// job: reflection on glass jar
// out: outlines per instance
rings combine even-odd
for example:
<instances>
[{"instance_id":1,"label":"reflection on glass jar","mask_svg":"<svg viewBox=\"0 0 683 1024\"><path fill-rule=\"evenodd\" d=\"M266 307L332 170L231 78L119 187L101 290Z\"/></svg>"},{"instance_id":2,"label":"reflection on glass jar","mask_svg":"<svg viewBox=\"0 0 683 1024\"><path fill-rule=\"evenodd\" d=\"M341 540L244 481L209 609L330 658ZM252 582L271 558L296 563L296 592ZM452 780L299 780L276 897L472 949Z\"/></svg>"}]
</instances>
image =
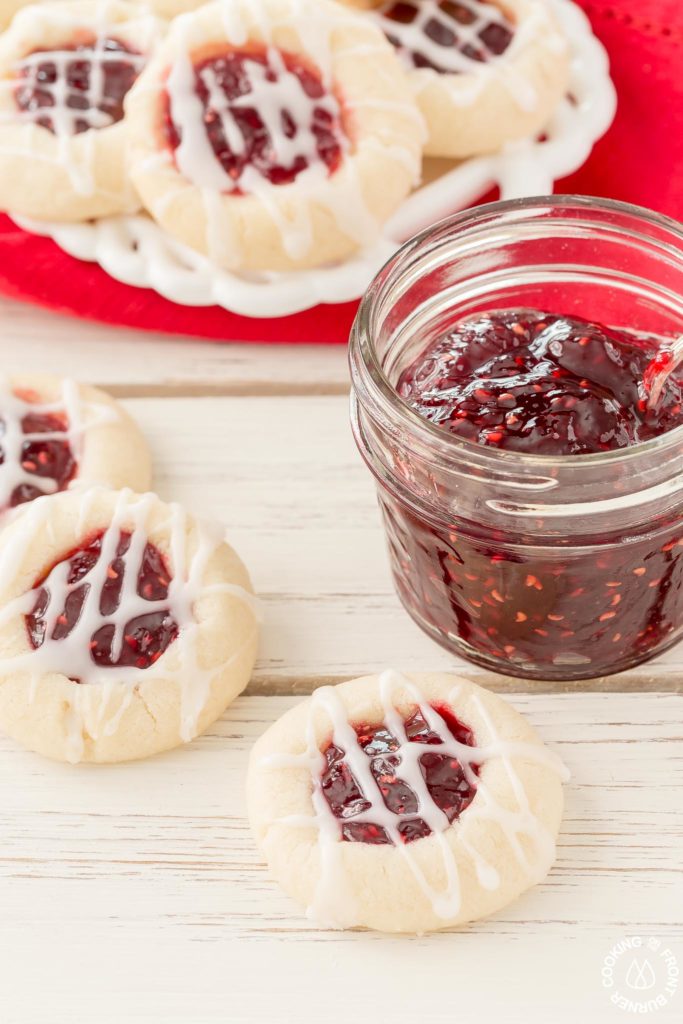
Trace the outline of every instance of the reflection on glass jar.
<instances>
[{"instance_id":1,"label":"reflection on glass jar","mask_svg":"<svg viewBox=\"0 0 683 1024\"><path fill-rule=\"evenodd\" d=\"M476 442L428 421L396 393L397 384L416 359L464 318L499 310L524 309L600 322L631 332L635 343L651 348L654 338L674 338L683 328L683 232L674 222L622 204L567 197L495 204L459 215L407 244L379 275L362 302L351 339L352 419L358 447L376 478L396 586L406 608L427 632L448 648L498 671L540 678L569 679L602 675L630 667L671 645L683 632L683 428L676 426L676 397L669 403L665 432L625 447L579 455L543 454L501 446L498 429L488 432L494 443Z\"/></svg>"}]
</instances>

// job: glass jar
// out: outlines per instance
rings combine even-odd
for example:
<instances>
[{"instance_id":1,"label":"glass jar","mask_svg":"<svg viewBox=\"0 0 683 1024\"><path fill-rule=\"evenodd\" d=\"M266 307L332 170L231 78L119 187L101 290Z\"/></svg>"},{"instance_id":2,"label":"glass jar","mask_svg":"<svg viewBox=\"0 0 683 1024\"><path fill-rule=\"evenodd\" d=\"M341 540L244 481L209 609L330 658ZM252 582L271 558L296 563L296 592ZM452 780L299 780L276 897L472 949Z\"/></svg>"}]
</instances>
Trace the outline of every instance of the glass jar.
<instances>
[{"instance_id":1,"label":"glass jar","mask_svg":"<svg viewBox=\"0 0 683 1024\"><path fill-rule=\"evenodd\" d=\"M417 355L458 320L477 313L522 307L581 318L669 339L683 330L683 229L676 222L639 208L605 200L559 196L494 203L459 214L408 242L380 272L363 298L351 335L352 423L357 444L376 481L396 587L406 609L426 632L451 651L496 671L544 679L581 679L624 670L666 649L683 635L683 426L630 448L590 455L550 457L487 448L456 437L420 417L395 391L396 381Z\"/></svg>"}]
</instances>

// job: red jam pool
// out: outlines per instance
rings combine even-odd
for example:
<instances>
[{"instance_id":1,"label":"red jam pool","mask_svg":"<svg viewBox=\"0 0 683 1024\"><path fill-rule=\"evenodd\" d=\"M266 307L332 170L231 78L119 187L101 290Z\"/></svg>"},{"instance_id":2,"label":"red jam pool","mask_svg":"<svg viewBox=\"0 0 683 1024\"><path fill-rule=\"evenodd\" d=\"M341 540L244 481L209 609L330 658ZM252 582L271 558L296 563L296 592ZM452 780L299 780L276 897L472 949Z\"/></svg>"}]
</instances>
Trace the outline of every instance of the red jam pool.
<instances>
[{"instance_id":1,"label":"red jam pool","mask_svg":"<svg viewBox=\"0 0 683 1024\"><path fill-rule=\"evenodd\" d=\"M35 114L35 123L54 133L63 134L68 122L70 134L80 134L94 127L108 127L122 120L124 99L141 71L140 54L122 41L113 38L93 39L63 45L56 54L53 50L34 50L18 67L15 100L18 109ZM66 53L73 53L73 60L63 60ZM56 109L59 120L53 115ZM57 123L63 127L58 131Z\"/></svg>"},{"instance_id":2,"label":"red jam pool","mask_svg":"<svg viewBox=\"0 0 683 1024\"><path fill-rule=\"evenodd\" d=\"M195 89L203 107L206 132L213 151L226 174L235 182L235 192L244 191L242 178L246 168L251 167L273 185L289 184L310 166L311 159L322 163L330 175L337 170L342 160L345 135L336 98L327 93L317 69L307 65L299 56L272 50L232 51L203 60L194 66ZM275 96L282 76L288 76L290 90L297 99L298 117L303 116L306 123L298 123L296 110L280 109L282 139L276 145L271 135L267 98L271 86ZM172 99L167 95L165 101L164 131L171 150L175 152L182 140L182 133L174 120ZM227 114L239 139L229 139L226 133ZM252 105L244 99L256 91L259 95ZM309 133L314 142L314 149L308 153L307 141Z\"/></svg>"},{"instance_id":3,"label":"red jam pool","mask_svg":"<svg viewBox=\"0 0 683 1024\"><path fill-rule=\"evenodd\" d=\"M427 836L432 830L420 816L418 796L402 776L399 740L382 724L373 726L358 724L355 728L359 745L370 762L370 770L387 809L398 817L397 831L405 844ZM345 759L345 752L331 742L323 753L326 764L321 780L322 792L332 812L340 822L343 841L378 845L389 844L392 840L384 827L366 819L373 803L354 777ZM456 820L474 799L476 788L457 759L439 751L441 737L431 730L418 708L404 723L407 741L435 748L420 755L419 763L429 796L450 822ZM475 746L473 732L457 719L446 706L434 707L456 741L467 746ZM478 774L478 766L473 766L473 774Z\"/></svg>"},{"instance_id":4,"label":"red jam pool","mask_svg":"<svg viewBox=\"0 0 683 1024\"><path fill-rule=\"evenodd\" d=\"M656 354L657 344L588 321L526 310L513 310L466 319L430 346L400 376L397 391L419 414L457 437L507 450L554 456L591 454L619 449L648 440L680 425L683 396L680 385L670 376L653 413L648 406L648 382L652 365L663 362Z\"/></svg>"},{"instance_id":5,"label":"red jam pool","mask_svg":"<svg viewBox=\"0 0 683 1024\"><path fill-rule=\"evenodd\" d=\"M50 638L55 641L65 640L84 616L90 614L94 628L89 640L90 655L95 664L104 667L134 667L143 671L153 665L176 638L179 630L170 609L155 610L123 623L118 613L126 571L137 572L137 594L148 602L164 602L168 596L170 576L161 552L151 543L146 543L139 566L126 564L132 534L121 531L115 557L108 566L99 594L95 593L87 578L100 560L102 552L102 534L96 535L86 544L62 558L34 586L39 587L34 608L26 617L26 625L32 648L40 648L45 641L46 617L52 600L64 602ZM66 561L69 567L65 585L57 595L51 592L49 573ZM116 629L123 632L123 641L115 657L113 648Z\"/></svg>"},{"instance_id":6,"label":"red jam pool","mask_svg":"<svg viewBox=\"0 0 683 1024\"><path fill-rule=\"evenodd\" d=\"M416 68L429 68L440 73L462 73L462 68L450 66L449 51L455 50L470 60L483 63L502 55L513 41L515 26L496 5L476 0L463 3L458 0L442 0L430 7L422 7L419 0L398 0L380 8L385 33L390 42ZM444 55L442 59L435 58L434 47L440 48Z\"/></svg>"},{"instance_id":7,"label":"red jam pool","mask_svg":"<svg viewBox=\"0 0 683 1024\"><path fill-rule=\"evenodd\" d=\"M35 483L25 482L16 485L9 496L9 508L29 502L46 493L41 484L42 480L53 480L57 490L64 490L77 473L77 461L68 440L68 423L64 414L28 411L21 419L21 432L28 437L21 445L20 457L22 468L35 478ZM6 429L0 410L0 466L8 457L1 440Z\"/></svg>"}]
</instances>

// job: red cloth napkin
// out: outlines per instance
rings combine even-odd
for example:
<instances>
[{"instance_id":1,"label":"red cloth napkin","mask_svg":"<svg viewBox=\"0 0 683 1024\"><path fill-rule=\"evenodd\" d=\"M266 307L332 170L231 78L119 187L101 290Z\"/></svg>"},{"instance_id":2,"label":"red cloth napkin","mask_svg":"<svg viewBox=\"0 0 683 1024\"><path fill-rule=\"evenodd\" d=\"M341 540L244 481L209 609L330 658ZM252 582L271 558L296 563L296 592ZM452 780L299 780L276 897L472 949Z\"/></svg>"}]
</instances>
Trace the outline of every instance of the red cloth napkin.
<instances>
[{"instance_id":1,"label":"red cloth napkin","mask_svg":"<svg viewBox=\"0 0 683 1024\"><path fill-rule=\"evenodd\" d=\"M582 169L556 185L556 191L611 197L646 206L683 220L683 0L578 0L610 54L612 73L620 101L615 122ZM0 217L0 291L68 314L131 327L225 341L292 342L321 343L346 342L357 303L322 307L274 320L258 320L230 314L218 308L196 309L175 305L150 292L116 283L97 267L64 255L53 242L21 232L5 217Z\"/></svg>"}]
</instances>

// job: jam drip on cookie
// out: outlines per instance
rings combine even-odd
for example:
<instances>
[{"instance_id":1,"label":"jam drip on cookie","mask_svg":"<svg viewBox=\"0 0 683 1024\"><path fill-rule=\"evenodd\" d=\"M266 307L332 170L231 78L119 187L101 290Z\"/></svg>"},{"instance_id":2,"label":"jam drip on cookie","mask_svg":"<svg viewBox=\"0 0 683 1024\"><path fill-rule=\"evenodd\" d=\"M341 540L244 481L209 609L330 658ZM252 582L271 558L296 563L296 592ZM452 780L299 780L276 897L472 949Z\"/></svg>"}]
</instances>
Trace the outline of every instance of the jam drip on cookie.
<instances>
[{"instance_id":1,"label":"jam drip on cookie","mask_svg":"<svg viewBox=\"0 0 683 1024\"><path fill-rule=\"evenodd\" d=\"M154 664L178 635L179 628L169 608L158 608L124 622L121 615L128 573L137 573L135 595L144 602L163 603L168 597L170 576L163 557L154 545L147 542L137 563L131 563L131 534L121 531L115 555L105 570L101 565L103 534L98 535L54 564L37 585L36 602L26 621L29 638L34 650L44 645L48 621L53 624L49 639L55 641L66 640L82 622L90 620L85 641L89 645L91 658L98 666L132 667L143 670ZM55 589L60 608L54 607Z\"/></svg>"},{"instance_id":2,"label":"jam drip on cookie","mask_svg":"<svg viewBox=\"0 0 683 1024\"><path fill-rule=\"evenodd\" d=\"M472 61L484 63L502 55L513 41L514 25L496 4L474 0L397 0L383 5L379 13L383 29L389 40L409 64L417 68L429 68L440 73L460 73L467 68L465 63L458 59L458 55Z\"/></svg>"},{"instance_id":3,"label":"jam drip on cookie","mask_svg":"<svg viewBox=\"0 0 683 1024\"><path fill-rule=\"evenodd\" d=\"M77 463L69 441L68 433L69 425L66 415L60 412L28 411L23 415L17 415L17 411L0 411L0 481L5 473L10 480L23 479L7 488L7 493L0 494L0 506L14 507L32 500L44 494L64 490L76 474ZM14 399L23 404L24 397L15 393ZM31 400L26 396L26 404L30 411ZM13 460L18 465L9 465Z\"/></svg>"},{"instance_id":4,"label":"jam drip on cookie","mask_svg":"<svg viewBox=\"0 0 683 1024\"><path fill-rule=\"evenodd\" d=\"M122 120L124 98L142 69L144 58L126 43L111 37L97 38L90 36L64 46L59 49L38 49L25 56L17 70L18 83L14 95L17 108L29 115L32 122L58 135L76 135L92 129L106 128Z\"/></svg>"},{"instance_id":5,"label":"jam drip on cookie","mask_svg":"<svg viewBox=\"0 0 683 1024\"><path fill-rule=\"evenodd\" d=\"M223 191L252 192L261 177L274 186L288 184L309 168L317 166L330 175L340 166L346 141L339 102L325 87L317 70L304 62L303 58L270 48L245 51L232 51L203 60L193 66L194 90L203 110L203 126L213 154L223 173ZM170 75L164 124L167 142L176 155L185 135L196 131L196 125L183 124L182 111L185 105L176 92Z\"/></svg>"},{"instance_id":6,"label":"jam drip on cookie","mask_svg":"<svg viewBox=\"0 0 683 1024\"><path fill-rule=\"evenodd\" d=\"M431 729L418 708L404 723L405 740L401 741L384 725L355 725L358 745L369 760L369 766L385 807L397 817L397 829L402 841L408 843L431 834L431 829L420 813L424 813L416 793L407 780L408 772L402 766L402 743L418 744L425 749L419 757L419 767L430 798L451 823L455 821L474 799L476 787L468 777L461 763L450 753L439 752L439 747L444 745L443 737ZM347 763L345 751L332 742L323 752L326 764L321 780L322 792L332 812L340 821L343 841L390 845L392 841L385 827L372 820L373 801L378 795L365 792ZM447 707L433 707L443 722L444 733L449 734L460 744L473 747L475 743L472 731L457 719ZM471 772L477 773L477 767L472 765Z\"/></svg>"}]
</instances>

